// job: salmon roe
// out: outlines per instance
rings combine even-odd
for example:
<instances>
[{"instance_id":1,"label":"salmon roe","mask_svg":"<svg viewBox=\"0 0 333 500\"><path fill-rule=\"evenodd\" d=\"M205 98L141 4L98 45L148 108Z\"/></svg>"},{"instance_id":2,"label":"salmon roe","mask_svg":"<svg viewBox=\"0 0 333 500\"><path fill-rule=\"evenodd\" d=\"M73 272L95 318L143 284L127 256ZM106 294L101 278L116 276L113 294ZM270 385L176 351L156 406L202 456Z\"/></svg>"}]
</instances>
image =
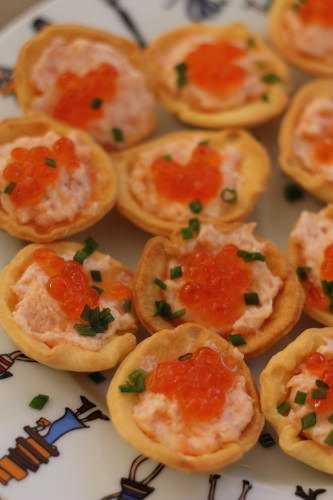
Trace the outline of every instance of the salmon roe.
<instances>
[{"instance_id":1,"label":"salmon roe","mask_svg":"<svg viewBox=\"0 0 333 500\"><path fill-rule=\"evenodd\" d=\"M301 2L298 8L299 15L305 23L310 24L318 24L324 27L333 27L333 0L306 0Z\"/></svg>"},{"instance_id":2,"label":"salmon roe","mask_svg":"<svg viewBox=\"0 0 333 500\"><path fill-rule=\"evenodd\" d=\"M6 167L3 172L4 179L10 183L13 183L14 187L9 195L12 202L19 207L33 205L41 201L46 189L58 179L61 166L69 170L75 170L79 165L79 160L75 152L75 145L68 137L61 137L50 147L38 146L30 149L26 148L14 148L11 152L11 161Z\"/></svg>"},{"instance_id":3,"label":"salmon roe","mask_svg":"<svg viewBox=\"0 0 333 500\"><path fill-rule=\"evenodd\" d=\"M152 165L153 178L156 189L161 195L171 200L182 202L189 202L193 200L200 200L205 202L216 196L221 189L223 181L223 177L220 171L220 166L222 159L221 154L217 151L205 144L199 144L194 150L189 161L186 165L182 165L175 161L164 157L156 159Z\"/></svg>"},{"instance_id":4,"label":"salmon roe","mask_svg":"<svg viewBox=\"0 0 333 500\"><path fill-rule=\"evenodd\" d=\"M322 288L320 288L313 283L309 280L302 282L306 292L306 301L308 306L315 309L324 310L328 309L329 305L329 301ZM333 243L325 249L323 262L322 262L320 270L320 276L321 280L333 281Z\"/></svg>"},{"instance_id":5,"label":"salmon roe","mask_svg":"<svg viewBox=\"0 0 333 500\"><path fill-rule=\"evenodd\" d=\"M200 244L192 252L182 257L181 261L185 283L180 290L179 297L181 301L197 320L220 329L226 333L231 330L234 323L245 311L244 293L249 290L253 279L250 265L237 255L238 248L230 244L225 246L215 255L208 246Z\"/></svg>"},{"instance_id":6,"label":"salmon roe","mask_svg":"<svg viewBox=\"0 0 333 500\"><path fill-rule=\"evenodd\" d=\"M311 373L317 376L321 380L326 383L329 387L327 391L325 399L313 399L311 395L310 401L312 405L316 410L319 414L328 412L333 410L333 358L328 358L321 353L315 352L307 357L304 363L305 368Z\"/></svg>"},{"instance_id":7,"label":"salmon roe","mask_svg":"<svg viewBox=\"0 0 333 500\"><path fill-rule=\"evenodd\" d=\"M225 96L232 93L243 85L247 72L236 62L246 54L246 50L236 46L225 40L220 40L214 43L203 43L193 50L187 57L185 62L187 66L187 73L189 81L194 83L205 90L218 96Z\"/></svg>"},{"instance_id":8,"label":"salmon roe","mask_svg":"<svg viewBox=\"0 0 333 500\"><path fill-rule=\"evenodd\" d=\"M105 288L105 291L108 297L112 300L126 300L131 299L132 295L132 292L129 286L126 285L120 281L115 281Z\"/></svg>"},{"instance_id":9,"label":"salmon roe","mask_svg":"<svg viewBox=\"0 0 333 500\"><path fill-rule=\"evenodd\" d=\"M86 304L91 308L97 307L99 302L99 295L97 291L90 286L88 277L83 268L79 263L73 260L67 261L61 257L57 256L55 252L46 248L39 248L34 253L34 259L42 269L49 277L47 288L48 292L54 299L58 301L63 311L69 319L74 320L79 318Z\"/></svg>"},{"instance_id":10,"label":"salmon roe","mask_svg":"<svg viewBox=\"0 0 333 500\"><path fill-rule=\"evenodd\" d=\"M223 410L225 403L227 393L232 388L236 378L236 373L230 366L227 359L221 358L220 354L212 349L207 347L202 347L193 353L192 357L183 361L178 360L172 361L166 361L159 363L149 375L146 381L146 387L148 391L164 394L166 397L177 401L184 421L188 423L208 421L218 416Z\"/></svg>"},{"instance_id":11,"label":"salmon roe","mask_svg":"<svg viewBox=\"0 0 333 500\"><path fill-rule=\"evenodd\" d=\"M97 68L88 72L82 76L69 71L60 75L56 83L58 98L53 111L53 116L58 119L69 123L74 126L84 128L91 122L102 117L104 110L104 103L112 101L116 93L117 85L118 71L114 66L104 63Z\"/></svg>"}]
</instances>

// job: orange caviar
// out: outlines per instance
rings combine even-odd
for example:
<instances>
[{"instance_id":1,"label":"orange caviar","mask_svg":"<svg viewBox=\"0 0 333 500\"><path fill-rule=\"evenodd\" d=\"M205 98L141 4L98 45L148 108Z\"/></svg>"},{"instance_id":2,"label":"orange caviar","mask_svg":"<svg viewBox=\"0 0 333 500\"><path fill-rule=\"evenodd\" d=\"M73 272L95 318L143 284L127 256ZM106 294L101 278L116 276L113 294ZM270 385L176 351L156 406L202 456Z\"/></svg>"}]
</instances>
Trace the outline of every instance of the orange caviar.
<instances>
[{"instance_id":1,"label":"orange caviar","mask_svg":"<svg viewBox=\"0 0 333 500\"><path fill-rule=\"evenodd\" d=\"M146 382L146 387L148 391L164 394L168 398L173 399L177 401L183 418L188 424L197 421L208 421L218 416L223 410L225 403L227 393L232 387L235 381L236 375L228 363L229 360L221 358L220 354L212 349L207 347L203 347L194 352L191 359L160 362L156 367L149 375Z\"/></svg>"},{"instance_id":2,"label":"orange caviar","mask_svg":"<svg viewBox=\"0 0 333 500\"><path fill-rule=\"evenodd\" d=\"M59 96L53 111L54 117L67 122L74 126L81 127L85 127L91 122L102 117L105 102L111 102L116 93L118 72L114 66L105 63L100 65L97 69L92 70L81 76L69 71L60 75L56 83L57 92Z\"/></svg>"},{"instance_id":3,"label":"orange caviar","mask_svg":"<svg viewBox=\"0 0 333 500\"><path fill-rule=\"evenodd\" d=\"M311 373L327 384L329 387L327 391L325 399L313 399L312 396L310 401L312 405L316 410L317 413L324 413L333 411L333 358L328 358L321 353L315 352L307 357L304 363L305 368Z\"/></svg>"},{"instance_id":4,"label":"orange caviar","mask_svg":"<svg viewBox=\"0 0 333 500\"><path fill-rule=\"evenodd\" d=\"M319 165L319 166L323 164L329 164L333 162L333 135L331 136L322 137L320 141L316 142L314 146L314 155L316 160Z\"/></svg>"},{"instance_id":5,"label":"orange caviar","mask_svg":"<svg viewBox=\"0 0 333 500\"><path fill-rule=\"evenodd\" d=\"M51 185L58 179L61 166L69 170L73 170L79 166L79 160L76 155L74 142L66 137L61 137L50 147L38 146L30 149L26 148L14 148L11 152L11 162L6 167L3 172L3 176L5 180L14 185L14 188L9 195L12 202L17 206L27 206L40 202L47 188Z\"/></svg>"},{"instance_id":6,"label":"orange caviar","mask_svg":"<svg viewBox=\"0 0 333 500\"><path fill-rule=\"evenodd\" d=\"M306 302L309 307L316 309L324 310L328 309L329 305L329 301L322 288L320 288L308 279L302 283L306 292ZM324 259L321 265L320 272L320 276L321 280L329 281L333 281L333 244L328 246L325 250L324 255Z\"/></svg>"},{"instance_id":7,"label":"orange caviar","mask_svg":"<svg viewBox=\"0 0 333 500\"><path fill-rule=\"evenodd\" d=\"M198 320L227 332L231 330L234 323L245 311L244 293L250 289L252 281L252 273L250 265L237 255L238 247L229 244L223 247L217 254L213 253L209 247L200 244L190 253L185 255L181 260L184 278L186 282L180 290L179 295L181 301L194 316Z\"/></svg>"},{"instance_id":8,"label":"orange caviar","mask_svg":"<svg viewBox=\"0 0 333 500\"><path fill-rule=\"evenodd\" d=\"M88 277L83 268L79 263L73 260L67 261L56 255L54 251L46 248L39 248L34 253L34 259L43 270L49 277L47 288L48 292L54 299L58 301L62 309L68 318L73 320L79 318L86 304L92 308L97 307L99 300L99 295L95 289L90 286Z\"/></svg>"},{"instance_id":9,"label":"orange caviar","mask_svg":"<svg viewBox=\"0 0 333 500\"><path fill-rule=\"evenodd\" d=\"M333 27L333 0L306 0L299 3L298 12L300 16L305 23L314 24L318 24L325 27Z\"/></svg>"},{"instance_id":10,"label":"orange caviar","mask_svg":"<svg viewBox=\"0 0 333 500\"><path fill-rule=\"evenodd\" d=\"M177 162L173 160L165 157L158 158L152 165L152 169L155 186L158 192L165 197L169 199L181 202L189 202L195 200L207 201L217 195L221 189L223 181L223 177L220 171L220 166L222 159L221 153L205 144L199 144L194 150L190 159L186 165L181 165Z\"/></svg>"},{"instance_id":11,"label":"orange caviar","mask_svg":"<svg viewBox=\"0 0 333 500\"><path fill-rule=\"evenodd\" d=\"M243 85L247 73L242 67L237 64L237 61L246 54L245 49L236 46L224 40L220 40L214 43L203 43L193 50L186 58L187 72L189 81L194 83L205 90L219 96L229 95Z\"/></svg>"},{"instance_id":12,"label":"orange caviar","mask_svg":"<svg viewBox=\"0 0 333 500\"><path fill-rule=\"evenodd\" d=\"M111 300L124 300L131 299L132 296L132 292L130 288L125 284L120 281L115 281L108 286L104 288L107 295Z\"/></svg>"}]
</instances>

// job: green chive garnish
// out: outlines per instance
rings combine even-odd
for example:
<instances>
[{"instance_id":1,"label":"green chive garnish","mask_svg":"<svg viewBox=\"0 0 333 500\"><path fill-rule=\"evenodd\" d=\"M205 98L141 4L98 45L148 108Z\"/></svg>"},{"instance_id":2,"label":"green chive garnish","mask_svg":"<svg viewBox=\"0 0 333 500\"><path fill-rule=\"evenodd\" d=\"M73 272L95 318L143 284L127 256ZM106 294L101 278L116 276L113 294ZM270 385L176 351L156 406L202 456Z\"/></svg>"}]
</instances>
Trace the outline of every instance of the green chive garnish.
<instances>
[{"instance_id":1,"label":"green chive garnish","mask_svg":"<svg viewBox=\"0 0 333 500\"><path fill-rule=\"evenodd\" d=\"M101 372L92 372L94 373L89 373L88 376L94 383L98 384L103 382L107 379L106 378Z\"/></svg>"},{"instance_id":2,"label":"green chive garnish","mask_svg":"<svg viewBox=\"0 0 333 500\"><path fill-rule=\"evenodd\" d=\"M187 83L188 82L187 75L187 67L186 63L180 63L175 66L175 69L177 77L177 84L178 88L180 88L184 87Z\"/></svg>"},{"instance_id":3,"label":"green chive garnish","mask_svg":"<svg viewBox=\"0 0 333 500\"><path fill-rule=\"evenodd\" d=\"M156 277L154 280L154 283L160 288L164 290L168 289L167 288L167 286L165 282L160 279Z\"/></svg>"},{"instance_id":4,"label":"green chive garnish","mask_svg":"<svg viewBox=\"0 0 333 500\"><path fill-rule=\"evenodd\" d=\"M30 407L34 409L39 410L43 409L49 400L49 396L47 395L40 394L36 396L30 401L29 406Z\"/></svg>"},{"instance_id":5,"label":"green chive garnish","mask_svg":"<svg viewBox=\"0 0 333 500\"><path fill-rule=\"evenodd\" d=\"M99 287L94 285L94 286L91 287L95 290L96 290L96 291L100 296L104 291L105 290Z\"/></svg>"},{"instance_id":6,"label":"green chive garnish","mask_svg":"<svg viewBox=\"0 0 333 500\"><path fill-rule=\"evenodd\" d=\"M178 359L180 361L185 361L192 358L193 354L191 353L186 353L186 354L179 356Z\"/></svg>"},{"instance_id":7,"label":"green chive garnish","mask_svg":"<svg viewBox=\"0 0 333 500\"><path fill-rule=\"evenodd\" d=\"M207 145L209 144L209 140L207 139L205 139L201 141L197 144L201 146Z\"/></svg>"},{"instance_id":8,"label":"green chive garnish","mask_svg":"<svg viewBox=\"0 0 333 500\"><path fill-rule=\"evenodd\" d=\"M246 262L261 261L265 261L266 259L266 257L262 254L258 252L251 252L243 250L238 250L237 255L243 259Z\"/></svg>"},{"instance_id":9,"label":"green chive garnish","mask_svg":"<svg viewBox=\"0 0 333 500\"><path fill-rule=\"evenodd\" d=\"M200 228L200 220L197 218L191 218L188 223L188 227L181 229L180 233L182 234L183 239L190 239L194 237L194 234L199 232Z\"/></svg>"},{"instance_id":10,"label":"green chive garnish","mask_svg":"<svg viewBox=\"0 0 333 500\"><path fill-rule=\"evenodd\" d=\"M321 283L324 293L326 294L329 299L330 303L330 309L333 309L333 281L322 280Z\"/></svg>"},{"instance_id":11,"label":"green chive garnish","mask_svg":"<svg viewBox=\"0 0 333 500\"><path fill-rule=\"evenodd\" d=\"M172 318L170 319L177 319L185 315L186 311L186 309L184 308L182 309L176 310L176 311L172 313Z\"/></svg>"},{"instance_id":12,"label":"green chive garnish","mask_svg":"<svg viewBox=\"0 0 333 500\"><path fill-rule=\"evenodd\" d=\"M311 396L313 400L323 400L327 398L327 390L322 388L317 388L319 389L313 389L311 393Z\"/></svg>"},{"instance_id":13,"label":"green chive garnish","mask_svg":"<svg viewBox=\"0 0 333 500\"><path fill-rule=\"evenodd\" d=\"M77 324L73 326L81 336L95 336L99 333L104 333L108 328L110 323L115 319L111 313L110 308L105 308L101 310L98 306L92 310L87 304L82 311L81 318L88 323L86 324Z\"/></svg>"},{"instance_id":14,"label":"green chive garnish","mask_svg":"<svg viewBox=\"0 0 333 500\"><path fill-rule=\"evenodd\" d=\"M317 387L327 390L329 389L329 385L327 383L320 379L317 379L316 382Z\"/></svg>"},{"instance_id":15,"label":"green chive garnish","mask_svg":"<svg viewBox=\"0 0 333 500\"><path fill-rule=\"evenodd\" d=\"M182 276L182 267L180 266L176 266L170 269L170 278L172 279L176 279Z\"/></svg>"},{"instance_id":16,"label":"green chive garnish","mask_svg":"<svg viewBox=\"0 0 333 500\"><path fill-rule=\"evenodd\" d=\"M101 108L102 104L103 104L103 100L99 97L96 97L92 99L90 103L90 107L93 109L97 109Z\"/></svg>"},{"instance_id":17,"label":"green chive garnish","mask_svg":"<svg viewBox=\"0 0 333 500\"><path fill-rule=\"evenodd\" d=\"M333 429L327 436L324 442L326 442L324 443L330 446L333 446Z\"/></svg>"},{"instance_id":18,"label":"green chive garnish","mask_svg":"<svg viewBox=\"0 0 333 500\"><path fill-rule=\"evenodd\" d=\"M228 339L231 343L233 345L237 347L242 345L246 345L246 341L244 337L242 335L238 334L233 334L229 335Z\"/></svg>"},{"instance_id":19,"label":"green chive garnish","mask_svg":"<svg viewBox=\"0 0 333 500\"><path fill-rule=\"evenodd\" d=\"M113 128L112 130L113 138L115 142L123 142L124 140L124 134L122 129L118 128Z\"/></svg>"},{"instance_id":20,"label":"green chive garnish","mask_svg":"<svg viewBox=\"0 0 333 500\"><path fill-rule=\"evenodd\" d=\"M302 189L296 184L292 183L290 183L285 186L284 191L284 195L286 200L291 203L299 200L303 198L304 197L304 193Z\"/></svg>"},{"instance_id":21,"label":"green chive garnish","mask_svg":"<svg viewBox=\"0 0 333 500\"><path fill-rule=\"evenodd\" d=\"M75 324L74 327L77 332L82 336L86 336L93 337L97 335L97 333L90 325L84 324Z\"/></svg>"},{"instance_id":22,"label":"green chive garnish","mask_svg":"<svg viewBox=\"0 0 333 500\"><path fill-rule=\"evenodd\" d=\"M124 312L127 312L125 313L131 312L132 306L132 301L128 299L125 299L122 304Z\"/></svg>"},{"instance_id":23,"label":"green chive garnish","mask_svg":"<svg viewBox=\"0 0 333 500\"><path fill-rule=\"evenodd\" d=\"M197 214L201 212L202 210L202 203L198 200L193 200L189 205L190 210L194 213Z\"/></svg>"},{"instance_id":24,"label":"green chive garnish","mask_svg":"<svg viewBox=\"0 0 333 500\"><path fill-rule=\"evenodd\" d=\"M221 196L222 200L226 203L232 204L237 202L238 198L237 191L234 189L226 188L222 191Z\"/></svg>"},{"instance_id":25,"label":"green chive garnish","mask_svg":"<svg viewBox=\"0 0 333 500\"><path fill-rule=\"evenodd\" d=\"M181 229L181 234L184 240L193 238L193 234L190 228L188 227Z\"/></svg>"},{"instance_id":26,"label":"green chive garnish","mask_svg":"<svg viewBox=\"0 0 333 500\"><path fill-rule=\"evenodd\" d=\"M15 182L11 182L5 187L4 192L5 194L9 194L10 195L12 193L16 186L16 183Z\"/></svg>"},{"instance_id":27,"label":"green chive garnish","mask_svg":"<svg viewBox=\"0 0 333 500\"><path fill-rule=\"evenodd\" d=\"M92 238L87 238L84 242L84 247L80 250L76 252L73 258L73 259L81 264L83 264L84 260L92 254L98 247L98 245L96 241Z\"/></svg>"},{"instance_id":28,"label":"green chive garnish","mask_svg":"<svg viewBox=\"0 0 333 500\"><path fill-rule=\"evenodd\" d=\"M120 392L127 393L139 393L144 392L145 388L145 380L147 376L148 375L146 371L142 369L136 369L128 375L128 379L125 384L119 386L119 388Z\"/></svg>"},{"instance_id":29,"label":"green chive garnish","mask_svg":"<svg viewBox=\"0 0 333 500\"><path fill-rule=\"evenodd\" d=\"M301 421L302 423L302 430L305 430L314 426L315 425L317 420L316 413L312 412L311 412L302 417Z\"/></svg>"},{"instance_id":30,"label":"green chive garnish","mask_svg":"<svg viewBox=\"0 0 333 500\"><path fill-rule=\"evenodd\" d=\"M277 406L277 411L283 416L287 416L289 413L291 408L289 403L288 401L284 401Z\"/></svg>"},{"instance_id":31,"label":"green chive garnish","mask_svg":"<svg viewBox=\"0 0 333 500\"><path fill-rule=\"evenodd\" d=\"M52 168L56 168L57 164L56 160L52 158L47 158L49 157L45 158L45 164L48 166Z\"/></svg>"},{"instance_id":32,"label":"green chive garnish","mask_svg":"<svg viewBox=\"0 0 333 500\"><path fill-rule=\"evenodd\" d=\"M306 393L302 391L297 391L296 395L295 396L294 402L298 404L299 405L304 405L307 397L307 393Z\"/></svg>"},{"instance_id":33,"label":"green chive garnish","mask_svg":"<svg viewBox=\"0 0 333 500\"><path fill-rule=\"evenodd\" d=\"M98 270L91 270L90 273L92 279L96 282L102 282L102 275L100 271Z\"/></svg>"},{"instance_id":34,"label":"green chive garnish","mask_svg":"<svg viewBox=\"0 0 333 500\"><path fill-rule=\"evenodd\" d=\"M269 102L269 95L266 93L265 93L261 95L261 100L264 102Z\"/></svg>"},{"instance_id":35,"label":"green chive garnish","mask_svg":"<svg viewBox=\"0 0 333 500\"><path fill-rule=\"evenodd\" d=\"M172 310L171 306L166 301L162 300L158 301L155 301L155 316L160 316L166 319L171 320L179 318L185 314L186 310L185 309L181 309L174 312Z\"/></svg>"},{"instance_id":36,"label":"green chive garnish","mask_svg":"<svg viewBox=\"0 0 333 500\"><path fill-rule=\"evenodd\" d=\"M306 266L298 266L296 270L297 275L300 281L304 281L308 278L308 274L311 272L311 268Z\"/></svg>"},{"instance_id":37,"label":"green chive garnish","mask_svg":"<svg viewBox=\"0 0 333 500\"><path fill-rule=\"evenodd\" d=\"M163 157L164 160L168 161L172 161L173 158L172 157L170 154L165 154Z\"/></svg>"},{"instance_id":38,"label":"green chive garnish","mask_svg":"<svg viewBox=\"0 0 333 500\"><path fill-rule=\"evenodd\" d=\"M254 305L259 306L260 304L260 300L258 294L255 292L249 292L244 294L244 300L247 305Z\"/></svg>"},{"instance_id":39,"label":"green chive garnish","mask_svg":"<svg viewBox=\"0 0 333 500\"><path fill-rule=\"evenodd\" d=\"M262 77L262 81L265 83L270 84L274 84L279 83L281 82L281 78L277 75L273 73L268 73Z\"/></svg>"}]
</instances>

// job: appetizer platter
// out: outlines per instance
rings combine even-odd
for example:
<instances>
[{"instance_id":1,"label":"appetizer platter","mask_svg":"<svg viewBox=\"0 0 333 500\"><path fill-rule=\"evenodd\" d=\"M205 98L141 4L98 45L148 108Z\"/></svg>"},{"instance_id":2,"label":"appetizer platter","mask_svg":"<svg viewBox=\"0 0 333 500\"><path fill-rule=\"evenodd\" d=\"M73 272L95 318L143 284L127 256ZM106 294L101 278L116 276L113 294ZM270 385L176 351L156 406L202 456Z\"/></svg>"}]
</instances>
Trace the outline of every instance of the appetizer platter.
<instances>
[{"instance_id":1,"label":"appetizer platter","mask_svg":"<svg viewBox=\"0 0 333 500\"><path fill-rule=\"evenodd\" d=\"M147 497L158 500L239 500L330 499L333 495L333 169L333 44L333 4L331 0L80 0L46 0L0 32L0 382L2 401L0 420L0 499L139 500Z\"/></svg>"}]
</instances>

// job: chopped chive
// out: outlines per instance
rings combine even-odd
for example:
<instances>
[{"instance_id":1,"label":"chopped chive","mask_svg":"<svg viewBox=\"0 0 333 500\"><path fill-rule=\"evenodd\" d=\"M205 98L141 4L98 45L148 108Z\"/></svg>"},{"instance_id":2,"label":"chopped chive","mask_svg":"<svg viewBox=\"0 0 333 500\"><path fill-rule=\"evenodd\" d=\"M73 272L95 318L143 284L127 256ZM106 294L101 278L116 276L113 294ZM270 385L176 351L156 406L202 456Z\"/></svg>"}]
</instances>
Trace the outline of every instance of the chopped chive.
<instances>
[{"instance_id":1,"label":"chopped chive","mask_svg":"<svg viewBox=\"0 0 333 500\"><path fill-rule=\"evenodd\" d=\"M92 99L90 103L90 107L93 109L97 109L101 108L102 104L103 104L103 100L99 97L96 97Z\"/></svg>"},{"instance_id":2,"label":"chopped chive","mask_svg":"<svg viewBox=\"0 0 333 500\"><path fill-rule=\"evenodd\" d=\"M314 426L315 425L317 420L316 413L312 412L303 416L301 420L302 424L302 430L305 430Z\"/></svg>"},{"instance_id":3,"label":"chopped chive","mask_svg":"<svg viewBox=\"0 0 333 500\"><path fill-rule=\"evenodd\" d=\"M177 77L177 84L178 88L182 88L183 87L187 84L188 80L187 75L187 66L185 62L178 64L175 67L175 69Z\"/></svg>"},{"instance_id":4,"label":"chopped chive","mask_svg":"<svg viewBox=\"0 0 333 500\"><path fill-rule=\"evenodd\" d=\"M296 270L297 275L300 281L304 281L308 278L308 274L311 272L311 268L306 266L298 266Z\"/></svg>"},{"instance_id":5,"label":"chopped chive","mask_svg":"<svg viewBox=\"0 0 333 500\"><path fill-rule=\"evenodd\" d=\"M260 300L258 294L255 292L249 292L244 294L244 300L247 306L248 305L252 305L259 306L260 304Z\"/></svg>"},{"instance_id":6,"label":"chopped chive","mask_svg":"<svg viewBox=\"0 0 333 500\"><path fill-rule=\"evenodd\" d=\"M249 48L253 48L256 47L256 41L253 37L249 37L247 41L247 45Z\"/></svg>"},{"instance_id":7,"label":"chopped chive","mask_svg":"<svg viewBox=\"0 0 333 500\"><path fill-rule=\"evenodd\" d=\"M237 202L238 198L237 191L234 189L226 188L221 192L221 196L222 200L226 203L232 204Z\"/></svg>"},{"instance_id":8,"label":"chopped chive","mask_svg":"<svg viewBox=\"0 0 333 500\"><path fill-rule=\"evenodd\" d=\"M291 203L299 200L303 198L304 197L304 193L302 189L296 184L294 183L290 183L285 186L284 191L284 195L286 200Z\"/></svg>"},{"instance_id":9,"label":"chopped chive","mask_svg":"<svg viewBox=\"0 0 333 500\"><path fill-rule=\"evenodd\" d=\"M170 154L165 154L163 157L164 160L168 161L172 161L173 158L172 157Z\"/></svg>"},{"instance_id":10,"label":"chopped chive","mask_svg":"<svg viewBox=\"0 0 333 500\"><path fill-rule=\"evenodd\" d=\"M77 332L82 336L88 336L93 337L97 335L97 333L90 325L86 324L75 324L74 327Z\"/></svg>"},{"instance_id":11,"label":"chopped chive","mask_svg":"<svg viewBox=\"0 0 333 500\"><path fill-rule=\"evenodd\" d=\"M324 442L326 442L324 443L330 446L333 446L333 429L327 436Z\"/></svg>"},{"instance_id":12,"label":"chopped chive","mask_svg":"<svg viewBox=\"0 0 333 500\"><path fill-rule=\"evenodd\" d=\"M96 282L102 282L102 275L100 271L98 270L91 270L90 273L92 279Z\"/></svg>"},{"instance_id":13,"label":"chopped chive","mask_svg":"<svg viewBox=\"0 0 333 500\"><path fill-rule=\"evenodd\" d=\"M125 299L122 304L124 312L131 312L132 306L132 301L129 299Z\"/></svg>"},{"instance_id":14,"label":"chopped chive","mask_svg":"<svg viewBox=\"0 0 333 500\"><path fill-rule=\"evenodd\" d=\"M246 345L246 341L244 337L242 335L238 334L233 334L229 335L228 339L231 343L233 345L237 347L242 345Z\"/></svg>"},{"instance_id":15,"label":"chopped chive","mask_svg":"<svg viewBox=\"0 0 333 500\"><path fill-rule=\"evenodd\" d=\"M332 311L333 307L333 281L330 281L325 280L321 281L321 284L324 292L327 296L330 302L330 306L329 306Z\"/></svg>"},{"instance_id":16,"label":"chopped chive","mask_svg":"<svg viewBox=\"0 0 333 500\"><path fill-rule=\"evenodd\" d=\"M9 195L12 193L16 186L16 183L15 182L11 182L9 183L8 183L4 190L5 195L6 194L10 194Z\"/></svg>"},{"instance_id":17,"label":"chopped chive","mask_svg":"<svg viewBox=\"0 0 333 500\"><path fill-rule=\"evenodd\" d=\"M56 168L57 164L56 160L52 158L47 157L46 159L45 157L45 164L50 167L52 168Z\"/></svg>"},{"instance_id":18,"label":"chopped chive","mask_svg":"<svg viewBox=\"0 0 333 500\"><path fill-rule=\"evenodd\" d=\"M94 383L98 384L103 382L107 379L106 378L101 372L92 372L94 373L89 373L88 376Z\"/></svg>"},{"instance_id":19,"label":"chopped chive","mask_svg":"<svg viewBox=\"0 0 333 500\"><path fill-rule=\"evenodd\" d=\"M187 227L182 229L181 230L181 234L184 240L185 239L192 239L193 237L193 233L189 227Z\"/></svg>"},{"instance_id":20,"label":"chopped chive","mask_svg":"<svg viewBox=\"0 0 333 500\"><path fill-rule=\"evenodd\" d=\"M327 389L321 388L317 388L319 389L313 389L311 393L311 396L313 400L322 400L327 399Z\"/></svg>"},{"instance_id":21,"label":"chopped chive","mask_svg":"<svg viewBox=\"0 0 333 500\"><path fill-rule=\"evenodd\" d=\"M332 414L328 417L328 421L333 424L333 414Z\"/></svg>"},{"instance_id":22,"label":"chopped chive","mask_svg":"<svg viewBox=\"0 0 333 500\"><path fill-rule=\"evenodd\" d=\"M112 132L114 141L117 142L123 142L124 140L124 134L122 129L118 128L112 128Z\"/></svg>"},{"instance_id":23,"label":"chopped chive","mask_svg":"<svg viewBox=\"0 0 333 500\"><path fill-rule=\"evenodd\" d=\"M168 289L167 288L167 286L165 282L160 279L156 277L154 280L153 280L156 285L160 288L164 290Z\"/></svg>"},{"instance_id":24,"label":"chopped chive","mask_svg":"<svg viewBox=\"0 0 333 500\"><path fill-rule=\"evenodd\" d=\"M317 379L316 382L317 387L327 390L329 389L329 385L327 383L320 379Z\"/></svg>"},{"instance_id":25,"label":"chopped chive","mask_svg":"<svg viewBox=\"0 0 333 500\"><path fill-rule=\"evenodd\" d=\"M191 218L189 221L189 227L192 231L193 232L199 232L200 228L200 222L198 218Z\"/></svg>"},{"instance_id":26,"label":"chopped chive","mask_svg":"<svg viewBox=\"0 0 333 500\"><path fill-rule=\"evenodd\" d=\"M265 83L270 84L276 84L281 82L282 81L280 77L277 75L273 73L268 73L262 77L262 81Z\"/></svg>"},{"instance_id":27,"label":"chopped chive","mask_svg":"<svg viewBox=\"0 0 333 500\"><path fill-rule=\"evenodd\" d=\"M277 406L277 411L283 416L287 416L289 413L291 408L289 403L288 401L284 401Z\"/></svg>"},{"instance_id":28,"label":"chopped chive","mask_svg":"<svg viewBox=\"0 0 333 500\"><path fill-rule=\"evenodd\" d=\"M264 102L269 102L269 95L266 93L265 93L261 95L261 100Z\"/></svg>"},{"instance_id":29,"label":"chopped chive","mask_svg":"<svg viewBox=\"0 0 333 500\"><path fill-rule=\"evenodd\" d=\"M104 333L108 328L110 323L115 319L111 312L110 308L105 308L101 310L97 307L93 309L86 305L83 310L81 317L88 324L77 324L73 326L81 336L95 336L99 333Z\"/></svg>"},{"instance_id":30,"label":"chopped chive","mask_svg":"<svg viewBox=\"0 0 333 500\"><path fill-rule=\"evenodd\" d=\"M172 279L176 279L182 276L182 267L180 266L176 266L170 269L170 278Z\"/></svg>"},{"instance_id":31,"label":"chopped chive","mask_svg":"<svg viewBox=\"0 0 333 500\"><path fill-rule=\"evenodd\" d=\"M185 315L186 313L186 309L184 308L182 309L176 310L176 311L172 313L172 318L170 319L177 319Z\"/></svg>"},{"instance_id":32,"label":"chopped chive","mask_svg":"<svg viewBox=\"0 0 333 500\"><path fill-rule=\"evenodd\" d=\"M297 391L296 395L295 396L294 402L298 404L299 405L304 405L306 401L307 395L307 393L302 391Z\"/></svg>"},{"instance_id":33,"label":"chopped chive","mask_svg":"<svg viewBox=\"0 0 333 500\"><path fill-rule=\"evenodd\" d=\"M207 139L205 139L201 141L197 144L200 146L208 145L210 141Z\"/></svg>"},{"instance_id":34,"label":"chopped chive","mask_svg":"<svg viewBox=\"0 0 333 500\"><path fill-rule=\"evenodd\" d=\"M76 252L73 258L73 259L81 264L83 264L84 260L92 254L98 247L98 245L96 241L92 238L87 238L84 243L84 245L82 249Z\"/></svg>"},{"instance_id":35,"label":"chopped chive","mask_svg":"<svg viewBox=\"0 0 333 500\"><path fill-rule=\"evenodd\" d=\"M97 286L93 285L92 287L100 296L104 291L105 290Z\"/></svg>"},{"instance_id":36,"label":"chopped chive","mask_svg":"<svg viewBox=\"0 0 333 500\"><path fill-rule=\"evenodd\" d=\"M161 301L155 301L155 316L160 316L166 319L171 320L179 318L185 314L186 310L185 309L181 309L174 312L173 312L171 307L170 304L163 300L159 300Z\"/></svg>"},{"instance_id":37,"label":"chopped chive","mask_svg":"<svg viewBox=\"0 0 333 500\"><path fill-rule=\"evenodd\" d=\"M147 376L148 375L146 371L142 369L136 369L128 375L128 379L125 384L120 385L119 388L120 392L127 393L140 393L145 391L145 380Z\"/></svg>"},{"instance_id":38,"label":"chopped chive","mask_svg":"<svg viewBox=\"0 0 333 500\"><path fill-rule=\"evenodd\" d=\"M190 210L194 213L197 214L201 212L202 210L202 203L198 200L193 200L189 205Z\"/></svg>"},{"instance_id":39,"label":"chopped chive","mask_svg":"<svg viewBox=\"0 0 333 500\"><path fill-rule=\"evenodd\" d=\"M262 254L259 252L251 252L244 250L238 250L237 255L242 258L245 262L261 261L265 261L266 259L266 257Z\"/></svg>"},{"instance_id":40,"label":"chopped chive","mask_svg":"<svg viewBox=\"0 0 333 500\"><path fill-rule=\"evenodd\" d=\"M186 353L186 354L179 356L178 359L180 361L185 361L192 358L193 354L191 353Z\"/></svg>"},{"instance_id":41,"label":"chopped chive","mask_svg":"<svg viewBox=\"0 0 333 500\"><path fill-rule=\"evenodd\" d=\"M34 409L39 410L43 409L49 400L49 396L47 395L40 394L36 396L30 401L29 406L30 407Z\"/></svg>"},{"instance_id":42,"label":"chopped chive","mask_svg":"<svg viewBox=\"0 0 333 500\"><path fill-rule=\"evenodd\" d=\"M274 439L271 434L267 433L261 433L260 437L259 438L259 442L263 448L269 448L275 446L276 443Z\"/></svg>"}]
</instances>

